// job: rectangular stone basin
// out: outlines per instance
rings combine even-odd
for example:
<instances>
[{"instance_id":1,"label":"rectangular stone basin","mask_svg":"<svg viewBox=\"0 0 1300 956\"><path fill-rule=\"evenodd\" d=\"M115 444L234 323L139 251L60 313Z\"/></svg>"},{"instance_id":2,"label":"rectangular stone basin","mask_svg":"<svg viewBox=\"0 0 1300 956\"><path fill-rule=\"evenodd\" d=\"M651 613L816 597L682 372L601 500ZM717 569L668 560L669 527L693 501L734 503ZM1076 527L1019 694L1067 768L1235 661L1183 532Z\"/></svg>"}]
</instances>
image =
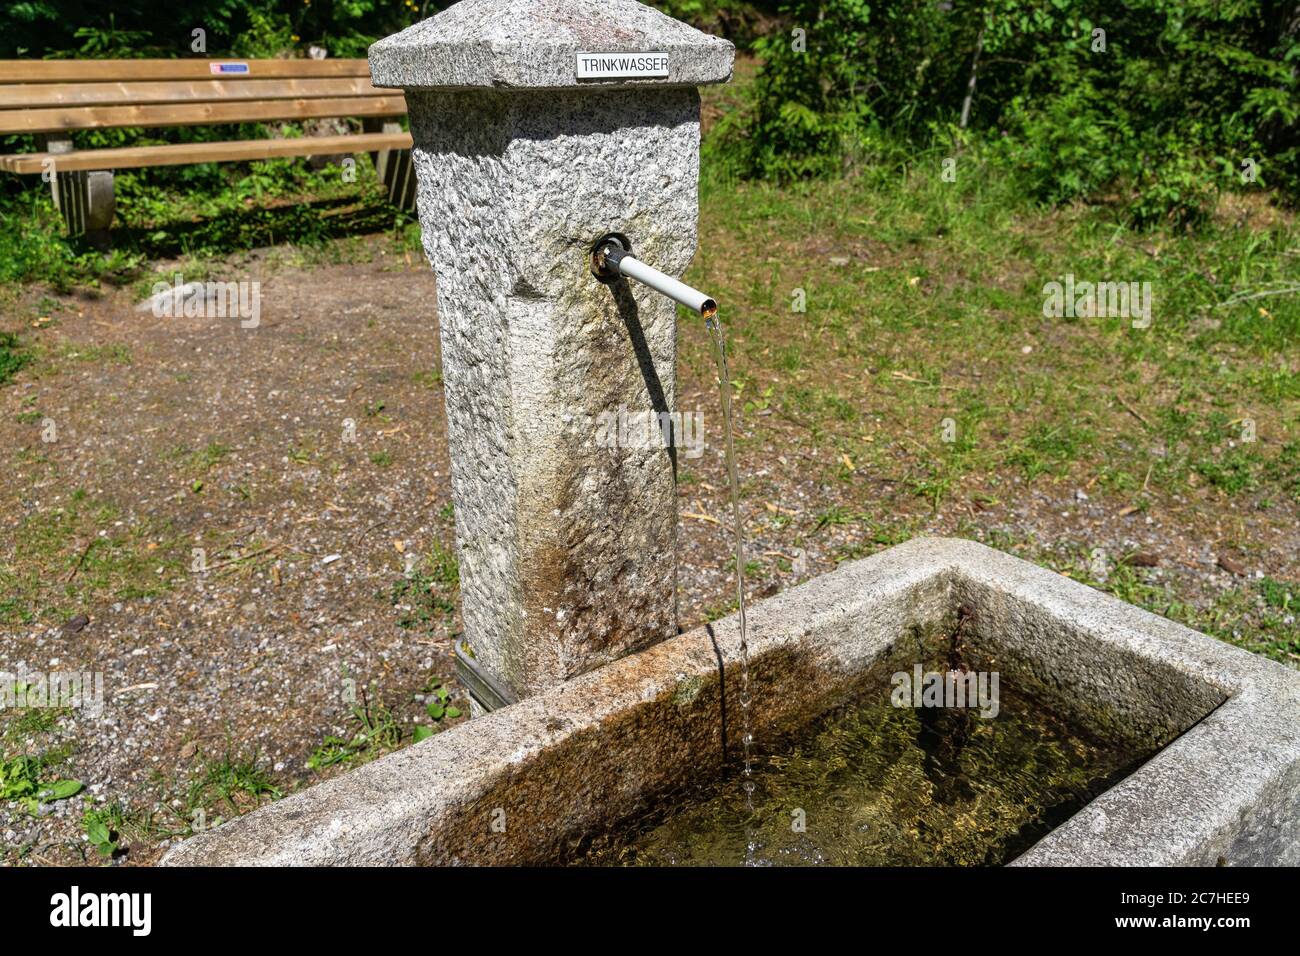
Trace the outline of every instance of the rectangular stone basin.
<instances>
[{"instance_id":1,"label":"rectangular stone basin","mask_svg":"<svg viewBox=\"0 0 1300 956\"><path fill-rule=\"evenodd\" d=\"M1014 865L1294 865L1300 862L1300 674L985 546L964 540L920 538L837 569L753 606L750 612L754 732L759 744L785 738L916 660L915 635L950 628L962 607L973 623L968 640L977 658L994 663L1003 680L1048 701L1078 725L1152 756L1014 859ZM610 664L551 690L463 724L179 844L164 859L164 865L361 865L540 864L568 862L594 840L626 831L670 794L721 769L719 651L725 664L730 759L739 753L737 622L733 616Z\"/></svg>"}]
</instances>

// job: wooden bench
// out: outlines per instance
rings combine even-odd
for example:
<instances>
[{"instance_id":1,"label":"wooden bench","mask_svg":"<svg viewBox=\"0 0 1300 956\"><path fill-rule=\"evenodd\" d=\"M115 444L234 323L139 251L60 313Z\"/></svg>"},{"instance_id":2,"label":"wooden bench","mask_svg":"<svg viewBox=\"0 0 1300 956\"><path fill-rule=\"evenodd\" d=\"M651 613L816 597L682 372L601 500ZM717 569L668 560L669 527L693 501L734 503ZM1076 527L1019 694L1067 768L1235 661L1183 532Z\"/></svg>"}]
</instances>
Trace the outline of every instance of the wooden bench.
<instances>
[{"instance_id":1,"label":"wooden bench","mask_svg":"<svg viewBox=\"0 0 1300 956\"><path fill-rule=\"evenodd\" d=\"M113 169L369 152L390 199L407 210L414 207L415 180L410 161L411 138L395 119L407 112L402 92L373 87L365 59L171 60L0 60L0 134L35 134L38 152L0 155L0 170L21 174L42 174L51 184L55 202L73 235L106 232L114 216ZM151 128L360 117L364 132L354 134L73 150L70 133L77 130L131 127Z\"/></svg>"}]
</instances>

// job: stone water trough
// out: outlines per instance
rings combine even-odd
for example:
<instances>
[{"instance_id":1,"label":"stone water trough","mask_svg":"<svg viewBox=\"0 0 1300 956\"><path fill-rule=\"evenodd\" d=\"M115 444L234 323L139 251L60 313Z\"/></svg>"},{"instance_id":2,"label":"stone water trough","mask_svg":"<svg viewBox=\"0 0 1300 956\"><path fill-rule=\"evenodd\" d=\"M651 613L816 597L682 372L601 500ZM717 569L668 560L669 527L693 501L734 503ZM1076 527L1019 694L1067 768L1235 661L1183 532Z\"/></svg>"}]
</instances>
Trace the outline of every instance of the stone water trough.
<instances>
[{"instance_id":1,"label":"stone water trough","mask_svg":"<svg viewBox=\"0 0 1300 956\"><path fill-rule=\"evenodd\" d=\"M1016 865L1295 865L1300 856L1300 674L985 546L964 540L919 538L825 574L751 607L751 674L756 700L754 732L759 741L775 739L879 681L911 632L951 620L963 603L974 608L974 643L997 656L1003 679L1039 689L1077 721L1160 749L1145 764L1035 844ZM723 649L728 701L737 693L735 617L684 634L450 730L186 841L165 857L168 865L541 864L565 861L593 839L627 826L666 794L720 769L719 670L714 644Z\"/></svg>"},{"instance_id":2,"label":"stone water trough","mask_svg":"<svg viewBox=\"0 0 1300 956\"><path fill-rule=\"evenodd\" d=\"M676 566L676 458L671 444L614 448L592 440L591 422L618 409L657 415L675 408L676 309L653 289L592 277L592 244L608 233L625 237L638 257L676 279L688 268L696 243L700 84L725 82L731 75L733 47L631 0L592 5L566 0L464 0L371 48L374 83L404 89L409 107L425 250L435 270L465 628L457 672L472 696L474 719L177 845L165 865L539 864L568 862L596 841L617 837L673 794L736 764L740 730L734 705L723 741L722 706L738 700L740 639L736 618L678 634ZM804 583L749 609L753 729L760 751L920 660L917 635L972 621L964 641L1002 676L1099 736L1122 740L1148 760L1027 849L1018 864L1300 864L1300 674L967 540L917 539Z\"/></svg>"}]
</instances>

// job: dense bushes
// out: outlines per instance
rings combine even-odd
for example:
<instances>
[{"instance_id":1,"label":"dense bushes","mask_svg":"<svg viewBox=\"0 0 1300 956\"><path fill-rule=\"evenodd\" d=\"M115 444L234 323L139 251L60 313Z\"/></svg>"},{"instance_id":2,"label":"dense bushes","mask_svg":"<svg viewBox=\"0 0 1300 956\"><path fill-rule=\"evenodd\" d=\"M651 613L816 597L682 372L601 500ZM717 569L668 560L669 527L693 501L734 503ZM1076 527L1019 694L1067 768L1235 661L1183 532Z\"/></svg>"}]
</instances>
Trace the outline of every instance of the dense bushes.
<instances>
[{"instance_id":1,"label":"dense bushes","mask_svg":"<svg viewBox=\"0 0 1300 956\"><path fill-rule=\"evenodd\" d=\"M421 18L421 11L433 12L447 3L418 4L410 0L186 0L180 6L172 0L135 0L130 4L105 4L96 0L20 0L0 6L0 58L82 55L96 57L167 57L192 55L193 29L204 29L207 51L215 55L270 56L296 45L319 44L333 56L364 56L368 44Z\"/></svg>"},{"instance_id":2,"label":"dense bushes","mask_svg":"<svg viewBox=\"0 0 1300 956\"><path fill-rule=\"evenodd\" d=\"M937 4L930 0L794 0L784 9L787 27L756 44L764 63L751 116L729 123L725 153L746 174L783 179L822 175L864 158L881 137L900 137L920 145L959 126L973 68L977 81L967 120L976 145L1018 174L1027 192L1043 202L1060 202L1120 189L1135 220L1189 220L1200 214L1217 189L1263 184L1277 187L1294 202L1300 194L1300 3L1263 0L990 0L982 4Z\"/></svg>"}]
</instances>

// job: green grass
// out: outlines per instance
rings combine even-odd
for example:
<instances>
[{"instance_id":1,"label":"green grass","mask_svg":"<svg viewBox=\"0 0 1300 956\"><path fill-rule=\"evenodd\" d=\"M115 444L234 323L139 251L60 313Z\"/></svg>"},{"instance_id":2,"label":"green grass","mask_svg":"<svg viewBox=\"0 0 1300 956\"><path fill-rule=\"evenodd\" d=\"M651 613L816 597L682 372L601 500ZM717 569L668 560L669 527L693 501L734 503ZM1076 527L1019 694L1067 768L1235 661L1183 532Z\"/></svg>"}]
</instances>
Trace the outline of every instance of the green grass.
<instances>
[{"instance_id":1,"label":"green grass","mask_svg":"<svg viewBox=\"0 0 1300 956\"><path fill-rule=\"evenodd\" d=\"M1207 605L1201 606L1187 600L1166 580L1158 577L1149 569L1129 566L1121 562L1108 562L1106 575L1102 579L1093 574L1091 556L1082 549L1067 548L1062 551L1032 550L1028 557L1085 584L1108 592L1125 601L1236 645L1287 664L1300 660L1300 630L1285 615L1295 610L1295 595L1300 589L1266 577L1255 584L1243 584L1221 592Z\"/></svg>"},{"instance_id":2,"label":"green grass","mask_svg":"<svg viewBox=\"0 0 1300 956\"><path fill-rule=\"evenodd\" d=\"M68 799L83 791L82 784L57 772L59 767L66 763L72 752L72 744L59 738L59 720L69 712L66 707L21 707L6 711L3 732L0 736L0 803L17 802L30 814L38 814L41 805ZM15 701L25 701L26 686L20 683L14 686Z\"/></svg>"},{"instance_id":3,"label":"green grass","mask_svg":"<svg viewBox=\"0 0 1300 956\"><path fill-rule=\"evenodd\" d=\"M48 186L29 178L24 189L0 192L0 289L30 282L41 282L60 292L103 286L136 286L142 297L159 277L150 266L159 259L179 260L178 270L190 280L203 278L210 263L242 250L281 245L280 256L295 265L370 260L375 246L363 236L380 231L392 237L394 249L410 254L419 251L419 229L411 217L390 205L365 156L361 156L354 182L346 182L334 165L313 171L305 160L279 159L248 163L208 164L179 168L119 171L115 179L116 210L111 251L104 253L66 235L64 225L52 204Z\"/></svg>"},{"instance_id":4,"label":"green grass","mask_svg":"<svg viewBox=\"0 0 1300 956\"><path fill-rule=\"evenodd\" d=\"M179 537L167 523L143 519L119 526L120 509L108 502L93 501L80 489L62 506L49 507L22 517L13 532L11 557L0 555L0 624L25 624L40 620L59 624L98 599L124 600L155 595L167 592L183 575L182 554L189 556Z\"/></svg>"},{"instance_id":5,"label":"green grass","mask_svg":"<svg viewBox=\"0 0 1300 956\"><path fill-rule=\"evenodd\" d=\"M370 688L362 687L360 691L361 701L352 705L349 710L349 723L355 728L350 737L326 736L322 744L314 750L308 761L309 768L318 772L336 766L355 766L373 759L399 747L402 742L402 731L395 714L377 694L373 703L370 698Z\"/></svg>"},{"instance_id":6,"label":"green grass","mask_svg":"<svg viewBox=\"0 0 1300 956\"><path fill-rule=\"evenodd\" d=\"M1261 200L1249 209L1258 222L1245 225L1225 213L1194 232L1134 232L1105 207L1044 210L1025 200L1018 183L967 157L959 183L944 183L937 174L942 151L908 155L883 148L877 165L857 178L782 188L703 175L700 248L690 277L720 301L735 375L744 381L743 397L760 395L772 418L754 417L759 405L742 402L750 446L775 447L768 423L794 424L815 444L827 444L860 465L855 474L837 465L831 474L841 486L879 477L936 509L966 487L990 487L1017 478L1034 485L1087 485L1127 497L1200 493L1223 499L1257 496L1300 503L1300 352L1300 293L1241 301L1241 293L1271 288L1300 274L1300 230ZM1046 319L1042 286L1068 273L1101 281L1150 281L1154 299L1152 327L1141 331L1124 318ZM682 357L704 379L712 359L703 329L684 323ZM949 416L958 423L958 442L944 445L938 425ZM834 503L850 513L864 511L851 488ZM806 312L791 311L796 289L804 289ZM1242 440L1247 418L1255 423L1257 441Z\"/></svg>"},{"instance_id":7,"label":"green grass","mask_svg":"<svg viewBox=\"0 0 1300 956\"><path fill-rule=\"evenodd\" d=\"M190 778L184 799L187 819L192 823L197 819L203 819L206 826L216 826L225 816L242 814L256 808L266 801L280 799L284 794L256 756L248 757L227 753L221 757L206 760Z\"/></svg>"},{"instance_id":8,"label":"green grass","mask_svg":"<svg viewBox=\"0 0 1300 956\"><path fill-rule=\"evenodd\" d=\"M229 456L233 449L229 446L213 440L205 448L189 456L189 463L196 472L206 473Z\"/></svg>"},{"instance_id":9,"label":"green grass","mask_svg":"<svg viewBox=\"0 0 1300 956\"><path fill-rule=\"evenodd\" d=\"M435 541L431 551L389 589L385 596L401 611L397 624L404 628L431 627L435 623L455 613L455 598L459 589L459 566L454 551Z\"/></svg>"},{"instance_id":10,"label":"green grass","mask_svg":"<svg viewBox=\"0 0 1300 956\"><path fill-rule=\"evenodd\" d=\"M26 350L16 334L7 332L0 332L0 385L7 384L14 376L20 370L31 361L30 351Z\"/></svg>"}]
</instances>

